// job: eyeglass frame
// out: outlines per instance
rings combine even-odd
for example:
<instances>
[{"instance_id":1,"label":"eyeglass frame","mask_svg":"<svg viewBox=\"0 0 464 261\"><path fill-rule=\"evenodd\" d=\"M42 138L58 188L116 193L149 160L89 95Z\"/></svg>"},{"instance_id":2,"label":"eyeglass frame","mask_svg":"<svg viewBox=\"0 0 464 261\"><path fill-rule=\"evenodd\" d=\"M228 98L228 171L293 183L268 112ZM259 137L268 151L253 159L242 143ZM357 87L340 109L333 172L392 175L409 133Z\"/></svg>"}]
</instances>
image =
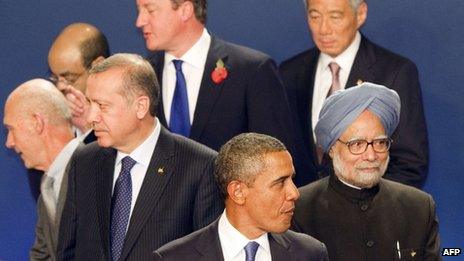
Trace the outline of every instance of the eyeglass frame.
<instances>
[{"instance_id":1,"label":"eyeglass frame","mask_svg":"<svg viewBox=\"0 0 464 261\"><path fill-rule=\"evenodd\" d=\"M366 141L368 140L362 139L357 139L345 142L339 139L337 139L337 141L347 146L349 152L353 154L354 155L360 155L364 153L367 149L370 144L375 153L383 153L388 152L391 147L391 145L393 142L393 140L389 137L387 137L385 138L374 139L370 142ZM354 142L365 142L366 144L363 151L358 153L353 153L350 147L350 144ZM385 151L380 151L376 150L374 146L374 142L379 141L384 141L382 140L388 141L388 145Z\"/></svg>"},{"instance_id":2,"label":"eyeglass frame","mask_svg":"<svg viewBox=\"0 0 464 261\"><path fill-rule=\"evenodd\" d=\"M66 85L74 85L86 72L86 70L85 70L80 73L71 73L69 74L74 76L76 77L72 80L66 79L66 76L57 76L52 73L49 70L48 74L49 72L48 80L50 81L56 86L60 83Z\"/></svg>"}]
</instances>

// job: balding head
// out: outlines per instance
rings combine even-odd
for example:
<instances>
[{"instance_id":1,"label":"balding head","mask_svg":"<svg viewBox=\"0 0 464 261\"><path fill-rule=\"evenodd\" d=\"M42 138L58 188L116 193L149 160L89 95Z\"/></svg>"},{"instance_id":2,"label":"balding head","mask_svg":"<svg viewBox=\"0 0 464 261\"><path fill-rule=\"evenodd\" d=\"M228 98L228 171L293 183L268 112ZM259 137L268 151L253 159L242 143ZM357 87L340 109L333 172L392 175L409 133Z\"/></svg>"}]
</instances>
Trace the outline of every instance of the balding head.
<instances>
[{"instance_id":1,"label":"balding head","mask_svg":"<svg viewBox=\"0 0 464 261\"><path fill-rule=\"evenodd\" d=\"M109 56L109 49L106 37L94 26L86 23L74 23L64 28L63 30L55 40L50 49L48 57L48 61L50 69L53 75L52 77L56 82L57 86L61 91L68 83L81 91L85 93L86 86L87 72L95 62Z\"/></svg>"},{"instance_id":2,"label":"balding head","mask_svg":"<svg viewBox=\"0 0 464 261\"><path fill-rule=\"evenodd\" d=\"M73 137L71 126L71 115L67 105L65 97L55 87L51 82L41 79L34 79L24 83L19 86L9 95L5 104L4 118L3 122L8 130L8 134L6 144L7 147L15 150L23 159L26 167L42 170L47 170L49 165L57 154Z\"/></svg>"}]
</instances>

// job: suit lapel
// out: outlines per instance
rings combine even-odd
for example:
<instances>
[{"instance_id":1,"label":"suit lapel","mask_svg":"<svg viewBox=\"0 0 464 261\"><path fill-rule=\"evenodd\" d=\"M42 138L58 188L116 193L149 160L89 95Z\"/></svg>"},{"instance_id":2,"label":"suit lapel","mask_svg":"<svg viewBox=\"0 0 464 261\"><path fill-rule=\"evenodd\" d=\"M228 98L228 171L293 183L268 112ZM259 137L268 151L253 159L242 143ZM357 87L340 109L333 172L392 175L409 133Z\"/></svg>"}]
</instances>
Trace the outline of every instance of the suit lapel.
<instances>
[{"instance_id":1,"label":"suit lapel","mask_svg":"<svg viewBox=\"0 0 464 261\"><path fill-rule=\"evenodd\" d=\"M223 261L224 259L218 232L218 227L219 217L218 219L205 228L203 232L196 242L195 248L203 257L199 260L206 261Z\"/></svg>"},{"instance_id":2,"label":"suit lapel","mask_svg":"<svg viewBox=\"0 0 464 261\"><path fill-rule=\"evenodd\" d=\"M167 128L167 123L164 111L162 89L163 74L164 62L164 52L156 52L151 55L148 59L149 59L155 71L159 85L160 89L159 95L159 102L157 110L157 115L156 115L161 123L161 124Z\"/></svg>"},{"instance_id":3,"label":"suit lapel","mask_svg":"<svg viewBox=\"0 0 464 261\"><path fill-rule=\"evenodd\" d=\"M358 81L367 82L375 82L375 75L372 69L373 66L376 62L376 57L372 49L372 46L368 39L362 36L360 46L353 63L347 83L346 88L352 87L358 85Z\"/></svg>"},{"instance_id":4,"label":"suit lapel","mask_svg":"<svg viewBox=\"0 0 464 261\"><path fill-rule=\"evenodd\" d=\"M100 230L100 234L104 253L109 257L110 246L110 231L111 209L111 203L112 187L114 175L114 168L117 151L114 149L105 149L102 154L102 158L95 161L97 165L95 168L97 171L95 172L96 184L96 188L95 186L96 193L98 222Z\"/></svg>"},{"instance_id":5,"label":"suit lapel","mask_svg":"<svg viewBox=\"0 0 464 261\"><path fill-rule=\"evenodd\" d=\"M289 253L288 253L290 246L291 242L288 237L285 236L285 233L281 234L279 234L269 233L268 235L270 247L271 255L273 260L285 260L289 259Z\"/></svg>"},{"instance_id":6,"label":"suit lapel","mask_svg":"<svg viewBox=\"0 0 464 261\"><path fill-rule=\"evenodd\" d=\"M220 59L222 59L229 74L232 74L233 68L227 62L228 55L227 54L223 47L224 45L222 41L212 37L211 42L206 61L202 79L197 102L195 109L194 118L191 129L190 138L195 140L199 140L207 122L208 121L218 99L223 89L227 79L218 85L214 83L211 78L211 74L216 67L216 62Z\"/></svg>"},{"instance_id":7,"label":"suit lapel","mask_svg":"<svg viewBox=\"0 0 464 261\"><path fill-rule=\"evenodd\" d=\"M125 260L136 242L141 232L156 206L162 195L165 187L175 170L175 158L174 160L175 150L174 145L169 133L161 126L161 132L148 168L131 217L130 222L120 260Z\"/></svg>"}]
</instances>

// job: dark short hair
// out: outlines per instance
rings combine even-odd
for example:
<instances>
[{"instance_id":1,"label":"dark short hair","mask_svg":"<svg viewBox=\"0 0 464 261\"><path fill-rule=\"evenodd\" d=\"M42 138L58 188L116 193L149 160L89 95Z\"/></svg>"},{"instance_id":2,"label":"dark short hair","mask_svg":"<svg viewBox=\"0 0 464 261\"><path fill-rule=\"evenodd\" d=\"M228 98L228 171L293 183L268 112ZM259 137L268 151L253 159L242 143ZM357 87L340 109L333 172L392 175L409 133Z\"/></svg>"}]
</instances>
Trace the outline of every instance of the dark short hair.
<instances>
[{"instance_id":1,"label":"dark short hair","mask_svg":"<svg viewBox=\"0 0 464 261\"><path fill-rule=\"evenodd\" d=\"M82 42L79 47L81 52L84 69L85 68L88 70L91 66L93 61L97 58L101 56L105 58L109 57L109 45L107 39L104 34L98 31L92 36Z\"/></svg>"},{"instance_id":2,"label":"dark short hair","mask_svg":"<svg viewBox=\"0 0 464 261\"><path fill-rule=\"evenodd\" d=\"M185 1L189 1L193 3L194 7L195 16L199 22L200 21L202 24L206 24L207 14L207 1L205 0L171 0L174 9L177 9L179 5L185 2Z\"/></svg>"},{"instance_id":3,"label":"dark short hair","mask_svg":"<svg viewBox=\"0 0 464 261\"><path fill-rule=\"evenodd\" d=\"M159 84L155 73L150 63L142 57L135 54L119 53L111 56L93 66L88 73L91 75L107 71L113 68L119 68L123 70L121 91L123 96L129 101L141 93L149 97L150 103L150 114L155 118L157 111L157 107L159 102L160 90Z\"/></svg>"},{"instance_id":4,"label":"dark short hair","mask_svg":"<svg viewBox=\"0 0 464 261\"><path fill-rule=\"evenodd\" d=\"M222 194L225 199L228 196L227 187L231 181L236 180L244 182L248 185L250 185L254 182L256 175L262 172L266 168L265 155L274 152L286 151L287 150L284 144L277 139L267 135L255 133L243 133L233 138L221 147L215 163L215 176Z\"/></svg>"}]
</instances>

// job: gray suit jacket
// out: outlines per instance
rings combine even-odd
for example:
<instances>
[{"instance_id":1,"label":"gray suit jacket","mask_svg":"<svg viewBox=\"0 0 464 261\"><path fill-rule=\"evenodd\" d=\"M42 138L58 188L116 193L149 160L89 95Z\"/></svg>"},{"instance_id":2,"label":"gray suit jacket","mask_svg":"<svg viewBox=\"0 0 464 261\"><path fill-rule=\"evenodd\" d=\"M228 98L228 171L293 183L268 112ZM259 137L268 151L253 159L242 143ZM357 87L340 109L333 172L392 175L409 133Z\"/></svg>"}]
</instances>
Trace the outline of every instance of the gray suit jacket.
<instances>
[{"instance_id":1,"label":"gray suit jacket","mask_svg":"<svg viewBox=\"0 0 464 261\"><path fill-rule=\"evenodd\" d=\"M56 212L56 217L55 222L52 222L48 214L42 198L40 195L37 204L37 210L38 220L36 224L35 233L35 241L30 251L30 260L56 260L57 241L60 221L66 197L68 185L68 176L67 171L65 171L62 182L58 199Z\"/></svg>"},{"instance_id":2,"label":"gray suit jacket","mask_svg":"<svg viewBox=\"0 0 464 261\"><path fill-rule=\"evenodd\" d=\"M154 252L154 260L164 260L168 261L183 260L210 261L223 261L223 255L218 232L218 223L218 219L206 227L180 239L171 242L165 245ZM288 230L281 234L268 233L268 236L272 259L275 261L285 261L290 260L294 261L321 260L328 260L327 251L324 244L317 240L307 235Z\"/></svg>"}]
</instances>

